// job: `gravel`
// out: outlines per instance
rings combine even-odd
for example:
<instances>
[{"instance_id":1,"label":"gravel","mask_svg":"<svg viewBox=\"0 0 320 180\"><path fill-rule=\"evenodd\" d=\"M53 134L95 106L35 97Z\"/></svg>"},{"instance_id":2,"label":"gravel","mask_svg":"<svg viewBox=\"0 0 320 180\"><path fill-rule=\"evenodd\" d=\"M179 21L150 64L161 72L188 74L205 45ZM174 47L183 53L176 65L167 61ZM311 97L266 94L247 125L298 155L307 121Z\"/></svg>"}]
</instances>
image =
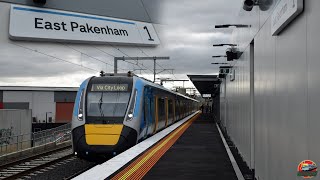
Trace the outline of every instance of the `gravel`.
<instances>
[{"instance_id":1,"label":"gravel","mask_svg":"<svg viewBox=\"0 0 320 180\"><path fill-rule=\"evenodd\" d=\"M88 169L96 165L98 163L91 162L85 161L87 160L80 159L75 156L73 157L56 163L42 169L38 171L36 171L21 178L22 179L42 180L44 179L48 180L67 179Z\"/></svg>"}]
</instances>

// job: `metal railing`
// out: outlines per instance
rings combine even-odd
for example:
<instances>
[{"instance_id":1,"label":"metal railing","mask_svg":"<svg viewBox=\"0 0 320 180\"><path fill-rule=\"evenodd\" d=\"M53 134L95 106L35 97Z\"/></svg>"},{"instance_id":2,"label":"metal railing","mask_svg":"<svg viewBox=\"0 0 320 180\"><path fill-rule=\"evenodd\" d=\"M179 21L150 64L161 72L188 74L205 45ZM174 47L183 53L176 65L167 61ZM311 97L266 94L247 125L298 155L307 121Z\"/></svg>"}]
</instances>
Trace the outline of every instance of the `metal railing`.
<instances>
[{"instance_id":1,"label":"metal railing","mask_svg":"<svg viewBox=\"0 0 320 180\"><path fill-rule=\"evenodd\" d=\"M71 124L69 123L64 125L54 128L42 131L26 134L17 135L13 136L3 137L0 138L0 157L6 155L10 153L18 152L29 148L34 148L40 146L45 146L48 144L56 143L57 144L70 140L71 140Z\"/></svg>"}]
</instances>

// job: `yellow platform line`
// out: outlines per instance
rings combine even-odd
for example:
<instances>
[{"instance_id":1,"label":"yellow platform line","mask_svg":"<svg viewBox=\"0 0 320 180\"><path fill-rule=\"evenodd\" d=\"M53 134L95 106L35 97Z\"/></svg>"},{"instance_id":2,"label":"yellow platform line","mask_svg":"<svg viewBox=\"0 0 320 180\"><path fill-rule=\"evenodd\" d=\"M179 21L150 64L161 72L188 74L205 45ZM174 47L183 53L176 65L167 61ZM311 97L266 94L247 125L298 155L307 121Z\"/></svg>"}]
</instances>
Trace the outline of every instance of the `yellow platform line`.
<instances>
[{"instance_id":1,"label":"yellow platform line","mask_svg":"<svg viewBox=\"0 0 320 180\"><path fill-rule=\"evenodd\" d=\"M200 114L197 114L188 121L181 126L164 139L158 143L151 149L146 152L139 158L132 163L130 165L115 176L111 179L121 179L119 180L127 179L135 173L137 174L137 172L137 171L142 170L142 172L138 173L139 174L144 175L141 177L137 177L133 179L141 179L162 156L175 142L184 132L192 123L199 115ZM148 167L148 168L144 170L140 168L144 165ZM156 153L159 153L158 156L155 156ZM152 166L147 166L150 165L151 162Z\"/></svg>"}]
</instances>

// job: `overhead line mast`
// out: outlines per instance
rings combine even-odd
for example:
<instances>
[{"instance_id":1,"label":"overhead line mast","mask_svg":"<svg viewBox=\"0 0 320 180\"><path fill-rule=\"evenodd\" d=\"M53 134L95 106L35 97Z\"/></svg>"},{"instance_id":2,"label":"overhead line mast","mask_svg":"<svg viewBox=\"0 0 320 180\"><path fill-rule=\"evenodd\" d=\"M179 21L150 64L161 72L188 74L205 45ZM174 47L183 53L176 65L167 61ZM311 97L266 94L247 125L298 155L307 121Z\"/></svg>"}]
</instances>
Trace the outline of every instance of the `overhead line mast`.
<instances>
[{"instance_id":1,"label":"overhead line mast","mask_svg":"<svg viewBox=\"0 0 320 180\"><path fill-rule=\"evenodd\" d=\"M159 57L153 56L155 57L114 57L114 74L115 74L119 73L117 72L118 66L117 68L118 64L118 60L123 60L121 61L130 60L153 60L154 62L154 68L153 72L154 76L154 81L152 82L155 82L157 72L156 71L156 60L168 60L171 58L169 57Z\"/></svg>"}]
</instances>

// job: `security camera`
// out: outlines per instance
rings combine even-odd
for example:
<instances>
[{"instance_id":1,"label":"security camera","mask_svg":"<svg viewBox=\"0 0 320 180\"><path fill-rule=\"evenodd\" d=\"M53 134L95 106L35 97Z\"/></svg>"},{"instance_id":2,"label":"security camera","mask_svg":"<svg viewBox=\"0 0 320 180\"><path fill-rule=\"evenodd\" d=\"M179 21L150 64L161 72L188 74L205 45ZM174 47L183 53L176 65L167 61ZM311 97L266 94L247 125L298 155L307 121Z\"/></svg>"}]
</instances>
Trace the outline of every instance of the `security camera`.
<instances>
[{"instance_id":1,"label":"security camera","mask_svg":"<svg viewBox=\"0 0 320 180\"><path fill-rule=\"evenodd\" d=\"M266 11L270 9L274 3L275 0L259 0L259 7L261 11Z\"/></svg>"},{"instance_id":2,"label":"security camera","mask_svg":"<svg viewBox=\"0 0 320 180\"><path fill-rule=\"evenodd\" d=\"M258 0L244 0L243 3L243 9L246 11L251 11L253 8L253 6L258 5L259 5L259 4Z\"/></svg>"},{"instance_id":3,"label":"security camera","mask_svg":"<svg viewBox=\"0 0 320 180\"><path fill-rule=\"evenodd\" d=\"M239 51L235 48L228 48L226 51L227 61L232 61L238 59L239 59L240 55L241 57L241 52Z\"/></svg>"},{"instance_id":4,"label":"security camera","mask_svg":"<svg viewBox=\"0 0 320 180\"><path fill-rule=\"evenodd\" d=\"M232 60L237 58L237 56L233 48L228 48L226 51L227 61L234 61Z\"/></svg>"}]
</instances>

